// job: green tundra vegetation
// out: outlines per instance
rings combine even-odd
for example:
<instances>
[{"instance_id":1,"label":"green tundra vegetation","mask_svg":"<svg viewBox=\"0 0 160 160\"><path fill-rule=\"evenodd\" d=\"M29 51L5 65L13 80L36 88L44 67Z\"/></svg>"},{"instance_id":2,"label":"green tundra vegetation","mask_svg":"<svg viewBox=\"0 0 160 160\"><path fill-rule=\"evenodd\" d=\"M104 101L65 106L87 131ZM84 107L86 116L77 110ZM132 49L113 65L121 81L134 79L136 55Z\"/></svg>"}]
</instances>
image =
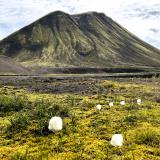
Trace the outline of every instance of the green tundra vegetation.
<instances>
[{"instance_id":1,"label":"green tundra vegetation","mask_svg":"<svg viewBox=\"0 0 160 160\"><path fill-rule=\"evenodd\" d=\"M96 93L92 94L80 93L63 93L59 94L47 93L32 92L24 88L19 89L12 86L0 86L0 159L5 160L81 160L79 159L90 160L94 159L98 160L160 160L160 118L160 104L157 99L160 93L159 78L152 78L144 83L133 81L117 81L101 80L96 84L99 88ZM48 122L52 116L60 116L63 120L63 129L58 132L52 132L48 130ZM123 134L124 142L122 147L114 147L110 145L110 141L113 134L118 133ZM95 107L97 104L102 104L102 109L98 112ZM142 98L142 104L138 105L135 100L139 98ZM126 105L122 106L118 103L122 100L126 100ZM108 102L114 102L114 107L109 107Z\"/></svg>"}]
</instances>

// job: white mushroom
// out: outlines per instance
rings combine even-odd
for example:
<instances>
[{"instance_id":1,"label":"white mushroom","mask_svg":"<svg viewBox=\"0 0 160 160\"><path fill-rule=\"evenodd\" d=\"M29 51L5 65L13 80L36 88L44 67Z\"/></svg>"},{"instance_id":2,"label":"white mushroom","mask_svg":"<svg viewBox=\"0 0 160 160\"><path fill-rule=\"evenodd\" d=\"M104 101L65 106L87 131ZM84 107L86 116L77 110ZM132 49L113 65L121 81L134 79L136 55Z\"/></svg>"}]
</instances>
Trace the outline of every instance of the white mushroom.
<instances>
[{"instance_id":1,"label":"white mushroom","mask_svg":"<svg viewBox=\"0 0 160 160\"><path fill-rule=\"evenodd\" d=\"M141 99L137 99L137 103L139 106L142 102Z\"/></svg>"},{"instance_id":2,"label":"white mushroom","mask_svg":"<svg viewBox=\"0 0 160 160\"><path fill-rule=\"evenodd\" d=\"M118 147L123 145L123 138L122 134L114 134L111 139L110 144L113 146Z\"/></svg>"},{"instance_id":3,"label":"white mushroom","mask_svg":"<svg viewBox=\"0 0 160 160\"><path fill-rule=\"evenodd\" d=\"M120 104L121 105L125 105L126 104L125 101L121 101Z\"/></svg>"},{"instance_id":4,"label":"white mushroom","mask_svg":"<svg viewBox=\"0 0 160 160\"><path fill-rule=\"evenodd\" d=\"M63 124L62 118L60 117L55 117L57 116L53 117L50 119L48 129L52 131L58 131L62 130Z\"/></svg>"},{"instance_id":5,"label":"white mushroom","mask_svg":"<svg viewBox=\"0 0 160 160\"><path fill-rule=\"evenodd\" d=\"M102 106L103 105L98 104L97 106L96 104L96 109L99 110L101 110Z\"/></svg>"},{"instance_id":6,"label":"white mushroom","mask_svg":"<svg viewBox=\"0 0 160 160\"><path fill-rule=\"evenodd\" d=\"M113 101L112 103L111 101L109 104L109 107L113 107L114 105Z\"/></svg>"}]
</instances>

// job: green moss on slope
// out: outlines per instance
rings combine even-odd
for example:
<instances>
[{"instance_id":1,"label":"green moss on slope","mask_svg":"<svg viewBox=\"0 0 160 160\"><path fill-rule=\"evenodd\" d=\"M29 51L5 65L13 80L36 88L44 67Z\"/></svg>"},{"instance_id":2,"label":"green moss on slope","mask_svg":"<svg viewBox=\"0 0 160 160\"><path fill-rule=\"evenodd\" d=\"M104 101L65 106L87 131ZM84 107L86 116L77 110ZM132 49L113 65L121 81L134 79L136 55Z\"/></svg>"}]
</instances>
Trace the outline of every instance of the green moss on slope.
<instances>
[{"instance_id":1,"label":"green moss on slope","mask_svg":"<svg viewBox=\"0 0 160 160\"><path fill-rule=\"evenodd\" d=\"M160 66L160 51L139 39L130 33L125 29L108 17L101 13L92 12L76 15L71 15L58 11L50 14L27 26L1 41L0 44L0 54L9 56L14 58L18 61L28 66L42 65L49 66L69 66L97 67L126 67L137 66L141 67L146 66Z\"/></svg>"}]
</instances>

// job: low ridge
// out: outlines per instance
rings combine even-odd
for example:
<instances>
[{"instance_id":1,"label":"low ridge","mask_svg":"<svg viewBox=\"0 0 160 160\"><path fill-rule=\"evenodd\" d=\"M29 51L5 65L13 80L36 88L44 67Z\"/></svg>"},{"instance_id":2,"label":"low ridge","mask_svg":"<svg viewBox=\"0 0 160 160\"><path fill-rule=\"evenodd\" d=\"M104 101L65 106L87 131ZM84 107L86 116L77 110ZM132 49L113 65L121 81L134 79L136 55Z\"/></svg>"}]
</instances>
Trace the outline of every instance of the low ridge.
<instances>
[{"instance_id":1,"label":"low ridge","mask_svg":"<svg viewBox=\"0 0 160 160\"><path fill-rule=\"evenodd\" d=\"M4 56L0 56L0 73L1 75L16 74L31 74L30 70L24 67L17 63L11 58Z\"/></svg>"}]
</instances>

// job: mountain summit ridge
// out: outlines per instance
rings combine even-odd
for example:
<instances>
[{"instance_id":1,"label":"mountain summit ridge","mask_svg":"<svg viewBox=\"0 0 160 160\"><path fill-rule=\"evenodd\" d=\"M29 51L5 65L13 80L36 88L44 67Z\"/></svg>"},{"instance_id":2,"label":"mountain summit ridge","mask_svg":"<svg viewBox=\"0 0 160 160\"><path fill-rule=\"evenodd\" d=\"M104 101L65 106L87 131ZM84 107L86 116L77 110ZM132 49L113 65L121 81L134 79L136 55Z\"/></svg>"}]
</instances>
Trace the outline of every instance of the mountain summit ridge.
<instances>
[{"instance_id":1,"label":"mountain summit ridge","mask_svg":"<svg viewBox=\"0 0 160 160\"><path fill-rule=\"evenodd\" d=\"M93 12L89 12L80 14L76 14L70 15L64 12L60 11L57 11L50 13L27 26L12 34L4 39L0 41L0 55L4 55L12 58L21 63L22 65L30 67L39 66L67 67L135 67L156 67L160 66L160 51L154 47L141 40L129 32L124 28L103 13Z\"/></svg>"}]
</instances>

